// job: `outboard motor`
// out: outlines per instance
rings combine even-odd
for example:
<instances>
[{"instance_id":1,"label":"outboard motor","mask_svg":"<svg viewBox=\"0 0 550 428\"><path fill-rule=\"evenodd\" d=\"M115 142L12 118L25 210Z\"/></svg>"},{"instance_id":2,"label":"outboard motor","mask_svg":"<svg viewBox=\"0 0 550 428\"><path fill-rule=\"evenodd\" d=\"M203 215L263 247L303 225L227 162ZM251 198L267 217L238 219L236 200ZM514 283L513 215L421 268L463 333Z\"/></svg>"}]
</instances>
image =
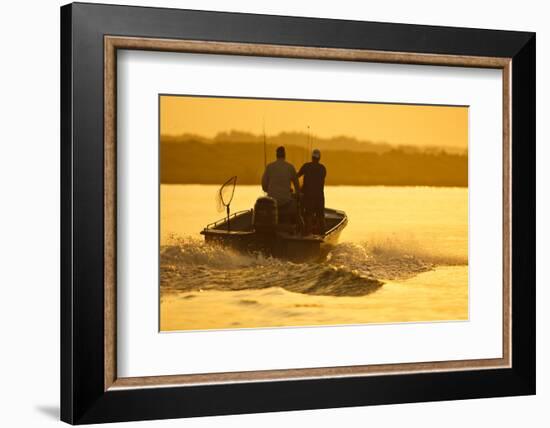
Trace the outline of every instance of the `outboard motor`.
<instances>
[{"instance_id":1,"label":"outboard motor","mask_svg":"<svg viewBox=\"0 0 550 428\"><path fill-rule=\"evenodd\" d=\"M274 232L278 224L278 216L277 201L273 198L266 196L257 199L254 208L254 212L253 221L254 227L257 232L270 233Z\"/></svg>"}]
</instances>

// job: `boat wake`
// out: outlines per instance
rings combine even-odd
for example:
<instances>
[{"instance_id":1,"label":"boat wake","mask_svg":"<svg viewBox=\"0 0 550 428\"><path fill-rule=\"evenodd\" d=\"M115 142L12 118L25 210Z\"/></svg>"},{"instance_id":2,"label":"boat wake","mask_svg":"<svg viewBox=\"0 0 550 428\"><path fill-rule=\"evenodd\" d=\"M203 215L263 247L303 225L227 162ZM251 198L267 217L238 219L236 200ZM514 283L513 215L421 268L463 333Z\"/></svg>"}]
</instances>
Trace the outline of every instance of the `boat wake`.
<instances>
[{"instance_id":1,"label":"boat wake","mask_svg":"<svg viewBox=\"0 0 550 428\"><path fill-rule=\"evenodd\" d=\"M184 292L214 290L222 290L231 291L280 287L292 292L314 295L347 296L363 296L376 291L382 286L385 280L410 277L429 270L442 261L425 254L423 260L421 252L407 251L394 243L390 245L383 242L367 244L342 243L334 247L323 261L298 264L257 254L243 254L230 249L205 243L200 239L190 238L172 238L169 244L161 247L160 261L161 267L161 286L163 290Z\"/></svg>"}]
</instances>

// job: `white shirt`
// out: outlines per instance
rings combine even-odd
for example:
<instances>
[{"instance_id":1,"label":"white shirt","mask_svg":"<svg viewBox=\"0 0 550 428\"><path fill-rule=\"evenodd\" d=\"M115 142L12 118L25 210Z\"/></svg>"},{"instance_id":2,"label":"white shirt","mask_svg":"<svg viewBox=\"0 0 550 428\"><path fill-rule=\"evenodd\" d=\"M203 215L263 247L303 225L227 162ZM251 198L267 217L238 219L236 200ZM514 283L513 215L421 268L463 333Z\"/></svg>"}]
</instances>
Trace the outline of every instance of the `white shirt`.
<instances>
[{"instance_id":1,"label":"white shirt","mask_svg":"<svg viewBox=\"0 0 550 428\"><path fill-rule=\"evenodd\" d=\"M283 159L277 159L277 160L267 165L262 178L262 189L267 192L268 196L273 197L281 206L291 200L291 182L294 183L295 192L299 190L299 184L296 171L292 164Z\"/></svg>"}]
</instances>

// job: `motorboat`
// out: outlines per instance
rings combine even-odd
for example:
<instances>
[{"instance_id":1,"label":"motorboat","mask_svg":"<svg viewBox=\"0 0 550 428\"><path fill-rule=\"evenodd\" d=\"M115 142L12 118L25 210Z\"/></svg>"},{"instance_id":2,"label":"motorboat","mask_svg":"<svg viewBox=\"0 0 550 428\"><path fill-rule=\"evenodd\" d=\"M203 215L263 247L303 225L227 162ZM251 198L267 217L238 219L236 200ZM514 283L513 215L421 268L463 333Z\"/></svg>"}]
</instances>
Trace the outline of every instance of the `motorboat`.
<instances>
[{"instance_id":1,"label":"motorboat","mask_svg":"<svg viewBox=\"0 0 550 428\"><path fill-rule=\"evenodd\" d=\"M229 214L224 218L209 224L200 232L205 238L206 242L230 247L242 252L259 252L269 256L300 262L318 259L327 254L331 247L337 244L340 234L347 224L348 218L344 211L328 208L324 209L324 230L318 230L314 233L305 233L304 228L300 225L300 221L294 221L296 216L285 216L280 214L275 199L264 196L257 199L254 208Z\"/></svg>"}]
</instances>

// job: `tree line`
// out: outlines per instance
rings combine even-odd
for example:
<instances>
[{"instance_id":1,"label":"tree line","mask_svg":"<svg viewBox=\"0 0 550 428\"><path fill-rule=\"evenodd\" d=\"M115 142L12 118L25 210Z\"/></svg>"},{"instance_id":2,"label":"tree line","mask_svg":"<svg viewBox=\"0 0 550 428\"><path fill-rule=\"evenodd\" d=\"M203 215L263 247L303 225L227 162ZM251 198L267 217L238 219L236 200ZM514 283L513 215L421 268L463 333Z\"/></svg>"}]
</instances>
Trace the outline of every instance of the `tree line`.
<instances>
[{"instance_id":1,"label":"tree line","mask_svg":"<svg viewBox=\"0 0 550 428\"><path fill-rule=\"evenodd\" d=\"M430 150L408 150L404 148L395 148L382 152L356 151L335 148L323 149L321 162L327 167L326 185L335 185L456 186L466 187L468 183L468 157L466 153L459 154ZM248 142L207 142L193 139L177 140L170 138L161 138L160 157L160 175L161 183L182 184L220 184L233 175L238 175L238 184L259 184L264 168L264 148L263 143L252 144ZM288 160L298 170L303 163L309 160L309 150L302 146L292 145L285 145ZM266 159L269 163L275 159L275 149L279 143L266 145Z\"/></svg>"}]
</instances>

